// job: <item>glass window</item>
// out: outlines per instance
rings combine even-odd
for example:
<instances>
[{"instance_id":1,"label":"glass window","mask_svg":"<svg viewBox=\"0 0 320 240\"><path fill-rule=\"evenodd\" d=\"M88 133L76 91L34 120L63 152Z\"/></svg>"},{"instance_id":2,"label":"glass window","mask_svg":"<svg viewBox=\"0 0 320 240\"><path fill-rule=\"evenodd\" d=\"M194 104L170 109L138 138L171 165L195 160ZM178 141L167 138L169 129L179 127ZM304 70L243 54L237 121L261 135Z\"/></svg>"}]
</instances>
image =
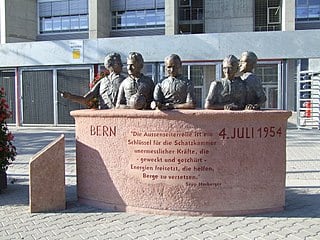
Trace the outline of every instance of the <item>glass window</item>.
<instances>
[{"instance_id":1,"label":"glass window","mask_svg":"<svg viewBox=\"0 0 320 240\"><path fill-rule=\"evenodd\" d=\"M192 32L193 34L202 33L204 32L203 25L204 24L195 24L191 25Z\"/></svg>"},{"instance_id":2,"label":"glass window","mask_svg":"<svg viewBox=\"0 0 320 240\"><path fill-rule=\"evenodd\" d=\"M264 1L260 0L255 0L255 31L280 31L281 29L281 0Z\"/></svg>"},{"instance_id":3,"label":"glass window","mask_svg":"<svg viewBox=\"0 0 320 240\"><path fill-rule=\"evenodd\" d=\"M312 19L313 18L319 18L320 14L320 5L316 6L310 6L309 8L309 12L308 17Z\"/></svg>"},{"instance_id":4,"label":"glass window","mask_svg":"<svg viewBox=\"0 0 320 240\"><path fill-rule=\"evenodd\" d=\"M278 64L258 64L255 70L256 75L260 78L267 97L267 99L266 103L261 107L266 108L277 108L278 96Z\"/></svg>"},{"instance_id":5,"label":"glass window","mask_svg":"<svg viewBox=\"0 0 320 240\"><path fill-rule=\"evenodd\" d=\"M299 19L307 19L308 17L308 8L306 7L300 7L296 9L296 18Z\"/></svg>"},{"instance_id":6,"label":"glass window","mask_svg":"<svg viewBox=\"0 0 320 240\"><path fill-rule=\"evenodd\" d=\"M68 15L69 9L68 2L66 1L54 1L56 2L52 2L52 14L53 16L57 16Z\"/></svg>"},{"instance_id":7,"label":"glass window","mask_svg":"<svg viewBox=\"0 0 320 240\"><path fill-rule=\"evenodd\" d=\"M155 10L146 10L146 25L149 26L155 26L156 24L156 19Z\"/></svg>"},{"instance_id":8,"label":"glass window","mask_svg":"<svg viewBox=\"0 0 320 240\"><path fill-rule=\"evenodd\" d=\"M179 33L181 34L196 33L202 33L204 32L203 13L203 1L201 0L190 0L186 1L184 0L180 0L179 3L179 17L178 15L179 23Z\"/></svg>"},{"instance_id":9,"label":"glass window","mask_svg":"<svg viewBox=\"0 0 320 240\"><path fill-rule=\"evenodd\" d=\"M80 29L88 29L88 16L84 16L83 15L79 16Z\"/></svg>"},{"instance_id":10,"label":"glass window","mask_svg":"<svg viewBox=\"0 0 320 240\"><path fill-rule=\"evenodd\" d=\"M52 29L55 31L61 30L61 18L59 17L53 17L52 20Z\"/></svg>"},{"instance_id":11,"label":"glass window","mask_svg":"<svg viewBox=\"0 0 320 240\"><path fill-rule=\"evenodd\" d=\"M195 89L195 95L197 108L202 108L203 104L203 92L202 87L197 87L193 88Z\"/></svg>"},{"instance_id":12,"label":"glass window","mask_svg":"<svg viewBox=\"0 0 320 240\"><path fill-rule=\"evenodd\" d=\"M46 18L45 20L44 18L44 26L43 24L44 28L42 28L46 31L52 31L53 30L52 25L52 19L50 19Z\"/></svg>"},{"instance_id":13,"label":"glass window","mask_svg":"<svg viewBox=\"0 0 320 240\"><path fill-rule=\"evenodd\" d=\"M280 22L280 7L272 7L268 8L268 24L279 24Z\"/></svg>"},{"instance_id":14,"label":"glass window","mask_svg":"<svg viewBox=\"0 0 320 240\"><path fill-rule=\"evenodd\" d=\"M55 1L51 1L41 2L37 4L39 4L39 18L40 26L39 33L47 33L62 32L71 31L88 30L88 0L65 0Z\"/></svg>"},{"instance_id":15,"label":"glass window","mask_svg":"<svg viewBox=\"0 0 320 240\"><path fill-rule=\"evenodd\" d=\"M307 6L308 4L308 0L296 0L296 6L298 7L303 6Z\"/></svg>"},{"instance_id":16,"label":"glass window","mask_svg":"<svg viewBox=\"0 0 320 240\"><path fill-rule=\"evenodd\" d=\"M191 0L180 0L179 2L180 6L191 6Z\"/></svg>"},{"instance_id":17,"label":"glass window","mask_svg":"<svg viewBox=\"0 0 320 240\"><path fill-rule=\"evenodd\" d=\"M146 26L146 20L145 16L146 18L145 14L146 15L144 11L137 11L136 14L136 25L139 26L143 27Z\"/></svg>"},{"instance_id":18,"label":"glass window","mask_svg":"<svg viewBox=\"0 0 320 240\"><path fill-rule=\"evenodd\" d=\"M310 6L314 5L315 6L319 6L320 5L320 1L318 0L309 0L309 4Z\"/></svg>"},{"instance_id":19,"label":"glass window","mask_svg":"<svg viewBox=\"0 0 320 240\"><path fill-rule=\"evenodd\" d=\"M320 1L318 0L296 0L296 20L299 21L319 21L320 19Z\"/></svg>"},{"instance_id":20,"label":"glass window","mask_svg":"<svg viewBox=\"0 0 320 240\"><path fill-rule=\"evenodd\" d=\"M136 17L135 12L127 12L126 15L126 25L129 29L131 26L131 28L136 26Z\"/></svg>"},{"instance_id":21,"label":"glass window","mask_svg":"<svg viewBox=\"0 0 320 240\"><path fill-rule=\"evenodd\" d=\"M42 17L48 17L52 16L51 5L51 3L50 2L46 2L44 3L39 3L39 16Z\"/></svg>"},{"instance_id":22,"label":"glass window","mask_svg":"<svg viewBox=\"0 0 320 240\"><path fill-rule=\"evenodd\" d=\"M200 66L196 65L194 66L190 66L190 76L191 74L190 78L193 80L195 86L202 85L203 85L203 66Z\"/></svg>"},{"instance_id":23,"label":"glass window","mask_svg":"<svg viewBox=\"0 0 320 240\"><path fill-rule=\"evenodd\" d=\"M155 0L126 0L126 9L129 10L135 10L150 9L154 9L155 7Z\"/></svg>"},{"instance_id":24,"label":"glass window","mask_svg":"<svg viewBox=\"0 0 320 240\"><path fill-rule=\"evenodd\" d=\"M126 2L125 0L111 0L111 7L112 11L123 11L125 10Z\"/></svg>"},{"instance_id":25,"label":"glass window","mask_svg":"<svg viewBox=\"0 0 320 240\"><path fill-rule=\"evenodd\" d=\"M157 9L162 8L164 9L165 7L165 0L156 0L156 8L159 8Z\"/></svg>"},{"instance_id":26,"label":"glass window","mask_svg":"<svg viewBox=\"0 0 320 240\"><path fill-rule=\"evenodd\" d=\"M88 14L88 0L69 0L70 11L70 15L77 14Z\"/></svg>"},{"instance_id":27,"label":"glass window","mask_svg":"<svg viewBox=\"0 0 320 240\"><path fill-rule=\"evenodd\" d=\"M156 24L160 26L164 26L165 22L165 14L164 9L157 9L156 14Z\"/></svg>"},{"instance_id":28,"label":"glass window","mask_svg":"<svg viewBox=\"0 0 320 240\"><path fill-rule=\"evenodd\" d=\"M121 29L140 28L163 28L165 24L164 0L145 0L141 1L131 0L121 0L119 1L111 1L112 17L112 29L115 30Z\"/></svg>"},{"instance_id":29,"label":"glass window","mask_svg":"<svg viewBox=\"0 0 320 240\"><path fill-rule=\"evenodd\" d=\"M62 17L61 20L61 29L64 30L69 30L70 28L70 18L68 17Z\"/></svg>"},{"instance_id":30,"label":"glass window","mask_svg":"<svg viewBox=\"0 0 320 240\"><path fill-rule=\"evenodd\" d=\"M79 29L79 17L75 16L74 16L70 18L70 28L73 29Z\"/></svg>"},{"instance_id":31,"label":"glass window","mask_svg":"<svg viewBox=\"0 0 320 240\"><path fill-rule=\"evenodd\" d=\"M273 108L277 109L278 97L278 88L276 87L271 87L267 89L265 89L265 92L267 92L267 100L265 104L264 108Z\"/></svg>"},{"instance_id":32,"label":"glass window","mask_svg":"<svg viewBox=\"0 0 320 240\"><path fill-rule=\"evenodd\" d=\"M184 21L186 20L190 20L190 9L188 8L180 8L179 11L179 19Z\"/></svg>"},{"instance_id":33,"label":"glass window","mask_svg":"<svg viewBox=\"0 0 320 240\"><path fill-rule=\"evenodd\" d=\"M8 106L9 104L9 109L11 110L12 114L12 116L8 119L6 120L8 124L9 123L15 123L16 119L15 114L15 70L13 69L10 69L6 70L0 70L0 86L4 88L5 90L5 98L7 101Z\"/></svg>"},{"instance_id":34,"label":"glass window","mask_svg":"<svg viewBox=\"0 0 320 240\"><path fill-rule=\"evenodd\" d=\"M182 34L190 34L191 32L191 28L190 24L180 24L179 29L179 33Z\"/></svg>"}]
</instances>

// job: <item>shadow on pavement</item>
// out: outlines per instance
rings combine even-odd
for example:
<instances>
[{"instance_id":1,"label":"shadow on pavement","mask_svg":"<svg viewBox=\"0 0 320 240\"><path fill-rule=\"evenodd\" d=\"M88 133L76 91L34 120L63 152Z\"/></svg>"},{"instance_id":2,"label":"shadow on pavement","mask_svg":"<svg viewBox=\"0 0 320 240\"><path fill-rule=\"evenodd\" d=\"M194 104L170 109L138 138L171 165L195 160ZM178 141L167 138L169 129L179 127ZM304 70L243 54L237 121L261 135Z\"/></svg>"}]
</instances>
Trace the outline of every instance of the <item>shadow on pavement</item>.
<instances>
[{"instance_id":1,"label":"shadow on pavement","mask_svg":"<svg viewBox=\"0 0 320 240\"><path fill-rule=\"evenodd\" d=\"M286 188L286 203L285 210L280 212L267 213L265 214L250 215L250 217L275 217L294 218L299 217L306 218L304 217L320 218L320 209L319 205L320 201L320 194L314 194L306 193L304 188ZM7 206L21 205L28 206L29 202L29 185L24 184L13 184L9 183L7 189L3 190L0 196L0 206L9 205ZM77 198L77 193L75 184L70 186L66 186L66 190L67 206L66 210L61 211L61 213L65 212L70 213L101 213L114 212L89 206L78 203ZM319 192L320 185L315 187L315 192Z\"/></svg>"}]
</instances>

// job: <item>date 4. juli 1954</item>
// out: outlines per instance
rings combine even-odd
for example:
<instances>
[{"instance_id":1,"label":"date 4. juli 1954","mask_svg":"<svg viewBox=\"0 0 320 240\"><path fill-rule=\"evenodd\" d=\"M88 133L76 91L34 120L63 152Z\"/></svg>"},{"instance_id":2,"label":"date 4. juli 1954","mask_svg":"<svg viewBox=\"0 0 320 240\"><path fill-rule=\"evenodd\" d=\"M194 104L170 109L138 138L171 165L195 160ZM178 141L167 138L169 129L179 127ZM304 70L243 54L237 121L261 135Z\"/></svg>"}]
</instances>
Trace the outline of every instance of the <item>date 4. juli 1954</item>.
<instances>
[{"instance_id":1,"label":"date 4. juli 1954","mask_svg":"<svg viewBox=\"0 0 320 240\"><path fill-rule=\"evenodd\" d=\"M218 134L222 140L227 139L249 139L254 138L281 137L282 135L282 128L280 127L270 126L267 126L258 128L254 127L238 127L229 129L223 128Z\"/></svg>"}]
</instances>

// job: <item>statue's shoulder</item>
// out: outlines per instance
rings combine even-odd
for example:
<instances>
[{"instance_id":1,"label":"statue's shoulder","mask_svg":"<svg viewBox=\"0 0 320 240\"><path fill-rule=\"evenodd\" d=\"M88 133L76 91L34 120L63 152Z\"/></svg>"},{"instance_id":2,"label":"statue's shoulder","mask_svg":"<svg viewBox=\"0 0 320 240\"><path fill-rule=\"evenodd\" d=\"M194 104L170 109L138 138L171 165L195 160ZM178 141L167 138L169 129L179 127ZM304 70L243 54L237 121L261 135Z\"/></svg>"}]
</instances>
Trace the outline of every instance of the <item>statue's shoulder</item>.
<instances>
[{"instance_id":1,"label":"statue's shoulder","mask_svg":"<svg viewBox=\"0 0 320 240\"><path fill-rule=\"evenodd\" d=\"M144 81L153 81L151 77L147 76L148 75L141 74L141 78L140 79Z\"/></svg>"},{"instance_id":2,"label":"statue's shoulder","mask_svg":"<svg viewBox=\"0 0 320 240\"><path fill-rule=\"evenodd\" d=\"M238 76L234 78L233 81L234 82L238 84L244 84L244 82L240 76Z\"/></svg>"},{"instance_id":3,"label":"statue's shoulder","mask_svg":"<svg viewBox=\"0 0 320 240\"><path fill-rule=\"evenodd\" d=\"M122 81L127 78L126 77L126 76L122 74L119 74L118 77L119 80Z\"/></svg>"},{"instance_id":4,"label":"statue's shoulder","mask_svg":"<svg viewBox=\"0 0 320 240\"><path fill-rule=\"evenodd\" d=\"M241 77L241 79L244 81L252 81L257 79L257 77L254 73L250 72L248 72L244 73Z\"/></svg>"},{"instance_id":5,"label":"statue's shoulder","mask_svg":"<svg viewBox=\"0 0 320 240\"><path fill-rule=\"evenodd\" d=\"M148 76L142 74L140 79L143 84L146 84L151 87L154 87L154 82L152 78Z\"/></svg>"}]
</instances>

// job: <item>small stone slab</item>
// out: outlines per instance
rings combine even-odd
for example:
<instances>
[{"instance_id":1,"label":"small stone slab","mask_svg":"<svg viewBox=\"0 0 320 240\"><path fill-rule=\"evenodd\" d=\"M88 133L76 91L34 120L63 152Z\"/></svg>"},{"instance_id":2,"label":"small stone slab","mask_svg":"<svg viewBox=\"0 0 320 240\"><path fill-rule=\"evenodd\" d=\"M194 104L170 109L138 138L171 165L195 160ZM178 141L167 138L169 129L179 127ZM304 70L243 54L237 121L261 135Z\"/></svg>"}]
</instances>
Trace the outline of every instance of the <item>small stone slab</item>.
<instances>
[{"instance_id":1,"label":"small stone slab","mask_svg":"<svg viewBox=\"0 0 320 240\"><path fill-rule=\"evenodd\" d=\"M46 212L64 210L66 207L65 180L65 145L64 136L63 134L53 141L32 157L29 164L30 183L29 188L29 204L31 213L38 212Z\"/></svg>"}]
</instances>

